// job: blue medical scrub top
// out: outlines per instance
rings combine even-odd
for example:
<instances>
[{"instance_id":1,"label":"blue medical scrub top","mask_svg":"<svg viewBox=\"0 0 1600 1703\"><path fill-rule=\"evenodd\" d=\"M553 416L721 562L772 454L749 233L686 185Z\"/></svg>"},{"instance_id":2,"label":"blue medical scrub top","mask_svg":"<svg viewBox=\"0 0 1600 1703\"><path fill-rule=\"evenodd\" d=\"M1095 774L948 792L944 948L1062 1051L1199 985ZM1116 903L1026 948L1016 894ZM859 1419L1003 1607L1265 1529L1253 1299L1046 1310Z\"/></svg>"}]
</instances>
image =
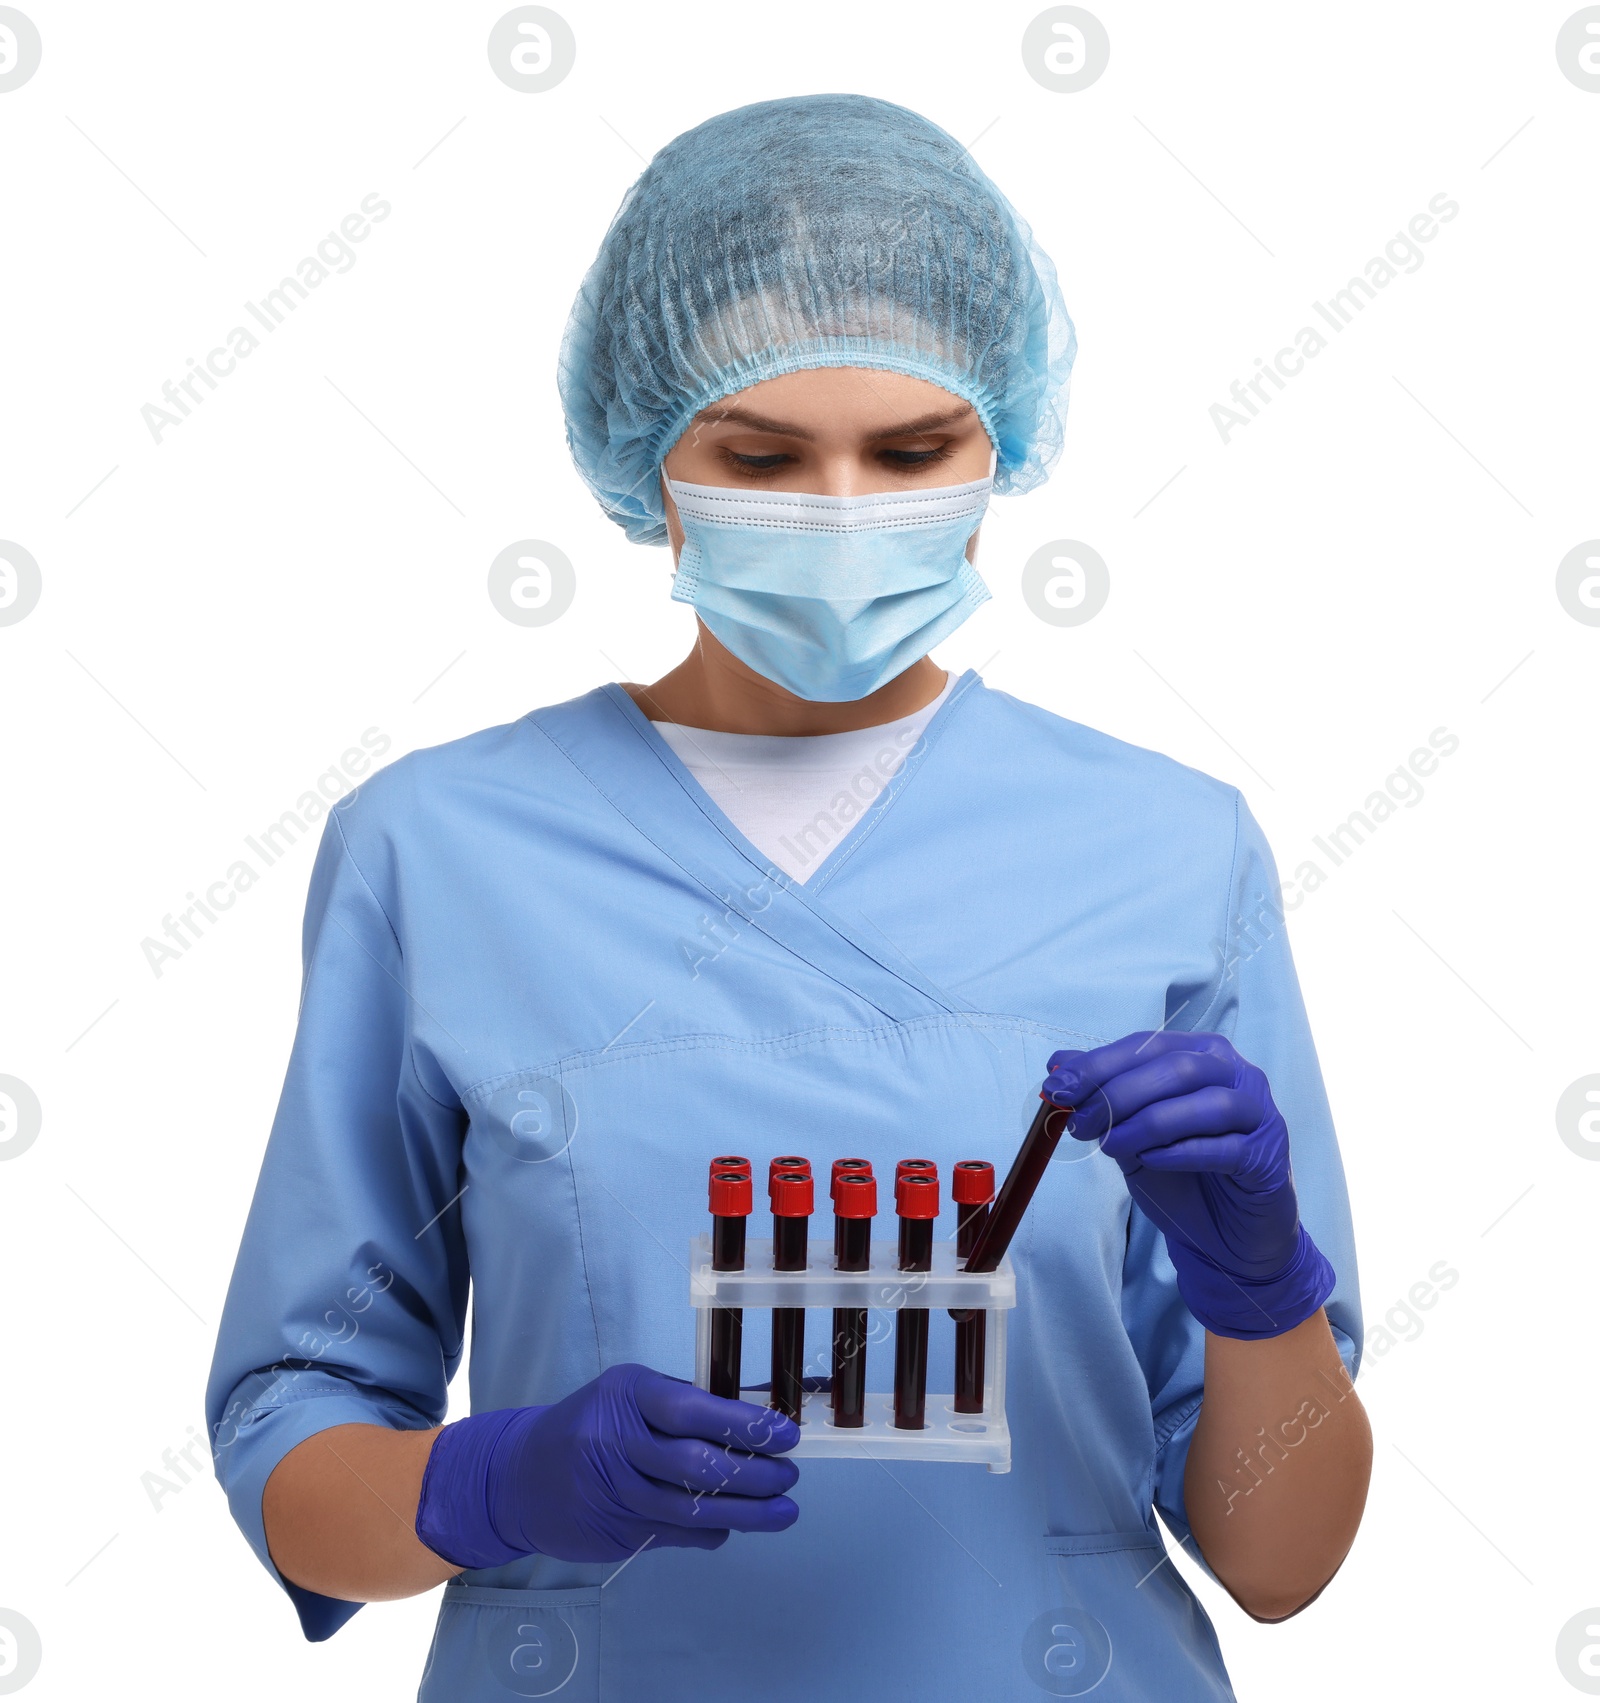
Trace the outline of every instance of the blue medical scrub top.
<instances>
[{"instance_id":1,"label":"blue medical scrub top","mask_svg":"<svg viewBox=\"0 0 1600 1703\"><path fill-rule=\"evenodd\" d=\"M693 1376L694 1326L685 1265L690 1235L706 1227L706 1162L715 1155L864 1157L886 1176L900 1157L1012 1159L1052 1053L1159 1027L1222 1032L1266 1074L1288 1124L1303 1219L1340 1276L1327 1313L1352 1371L1360 1328L1351 1224L1335 1134L1287 942L1271 851L1235 788L988 688L967 672L883 793L865 806L804 887L785 876L721 814L622 689L614 685L391 764L330 813L310 885L298 1033L226 1307L207 1401L217 1468L238 1521L266 1567L262 1488L282 1455L319 1430L353 1421L423 1429L442 1420L472 1298L472 1409L553 1402L620 1361ZM1111 1159L1066 1140L1011 1248L1020 1297L1009 1327L1010 1474L965 1464L806 1460L795 1492L800 1521L783 1535L735 1535L717 1552L649 1548L623 1569L533 1556L447 1584L419 1697L461 1703L558 1694L567 1702L809 1702L834 1694L970 1703L1092 1691L1104 1703L1231 1698L1211 1623L1164 1553L1155 1511L1185 1540L1184 1465L1202 1391L1203 1331L1180 1300L1162 1238L1134 1207ZM357 1610L283 1580L310 1638L326 1637ZM934 1327L929 1389L950 1389L950 1332ZM869 1388L890 1387L892 1348L869 1351ZM753 1313L746 1331L746 1381L766 1344Z\"/></svg>"}]
</instances>

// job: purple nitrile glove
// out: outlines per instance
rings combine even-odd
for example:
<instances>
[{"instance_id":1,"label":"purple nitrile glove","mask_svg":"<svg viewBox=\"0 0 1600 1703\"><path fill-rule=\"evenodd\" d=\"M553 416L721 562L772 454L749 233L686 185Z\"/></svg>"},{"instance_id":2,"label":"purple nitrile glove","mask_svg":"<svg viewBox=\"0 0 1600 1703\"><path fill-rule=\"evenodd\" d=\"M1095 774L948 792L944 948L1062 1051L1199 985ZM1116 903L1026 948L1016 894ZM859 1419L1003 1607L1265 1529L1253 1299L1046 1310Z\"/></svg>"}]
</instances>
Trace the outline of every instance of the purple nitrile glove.
<instances>
[{"instance_id":1,"label":"purple nitrile glove","mask_svg":"<svg viewBox=\"0 0 1600 1703\"><path fill-rule=\"evenodd\" d=\"M1142 1031L1088 1052L1071 1050L1052 1054L1043 1093L1052 1103L1076 1107L1067 1130L1079 1140L1096 1141L1120 1166L1133 1199L1164 1235L1183 1299L1199 1322L1217 1335L1249 1340L1281 1335L1313 1315L1332 1293L1336 1275L1301 1224L1291 1171L1288 1134L1262 1071L1242 1058L1225 1038L1217 1034Z\"/></svg>"},{"instance_id":2,"label":"purple nitrile glove","mask_svg":"<svg viewBox=\"0 0 1600 1703\"><path fill-rule=\"evenodd\" d=\"M573 1562L623 1561L645 1545L715 1549L734 1531L781 1531L798 1519L798 1507L785 1493L798 1479L798 1467L780 1454L800 1441L799 1426L774 1410L720 1397L641 1365L616 1365L557 1404L480 1413L445 1426L434 1441L424 1475L415 1524L417 1537L444 1560L472 1569L492 1567L535 1552Z\"/></svg>"}]
</instances>

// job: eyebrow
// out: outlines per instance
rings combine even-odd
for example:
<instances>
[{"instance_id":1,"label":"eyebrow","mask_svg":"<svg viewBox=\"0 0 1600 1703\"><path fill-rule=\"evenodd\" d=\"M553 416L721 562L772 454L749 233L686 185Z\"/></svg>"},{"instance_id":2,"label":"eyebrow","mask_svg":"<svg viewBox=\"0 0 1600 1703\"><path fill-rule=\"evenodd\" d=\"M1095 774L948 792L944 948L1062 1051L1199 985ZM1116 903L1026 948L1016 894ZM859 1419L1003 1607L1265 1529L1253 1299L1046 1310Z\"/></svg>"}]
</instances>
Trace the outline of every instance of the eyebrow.
<instances>
[{"instance_id":1,"label":"eyebrow","mask_svg":"<svg viewBox=\"0 0 1600 1703\"><path fill-rule=\"evenodd\" d=\"M713 405L696 416L695 423L714 424L733 423L756 431L814 442L814 434L793 423L776 420L737 406L723 407ZM867 441L873 442L902 437L917 436L972 416L975 411L970 404L964 403L954 409L925 415L867 435Z\"/></svg>"}]
</instances>

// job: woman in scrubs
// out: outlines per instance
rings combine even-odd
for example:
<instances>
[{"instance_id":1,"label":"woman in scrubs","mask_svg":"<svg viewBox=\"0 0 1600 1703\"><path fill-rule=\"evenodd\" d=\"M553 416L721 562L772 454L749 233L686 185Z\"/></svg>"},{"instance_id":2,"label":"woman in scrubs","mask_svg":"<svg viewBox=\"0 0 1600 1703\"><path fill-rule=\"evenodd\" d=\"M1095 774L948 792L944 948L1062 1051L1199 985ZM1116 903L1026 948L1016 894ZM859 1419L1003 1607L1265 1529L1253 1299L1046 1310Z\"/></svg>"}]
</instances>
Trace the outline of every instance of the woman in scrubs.
<instances>
[{"instance_id":1,"label":"woman in scrubs","mask_svg":"<svg viewBox=\"0 0 1600 1703\"><path fill-rule=\"evenodd\" d=\"M1337 1145L1286 938L1271 851L1235 788L939 669L926 653L988 595L972 563L988 494L1037 485L1057 453L1074 336L1051 268L1011 206L946 133L906 110L862 97L820 95L724 113L664 148L630 192L579 295L562 353L561 390L578 469L630 538L671 545L675 596L699 616L692 654L653 685L613 685L390 765L332 813L310 885L299 1031L225 1312L208 1399L216 1466L240 1525L317 1640L368 1603L446 1586L422 1698L806 1699L841 1691L951 1703L1048 1693L1176 1703L1233 1696L1208 1619L1165 1554L1156 1517L1255 1619L1282 1620L1319 1594L1355 1538L1371 1463L1368 1425L1351 1386L1360 1334L1354 1251ZM1041 1094L1075 1112L1015 1242L1008 1404L1014 1468L786 1457L800 1430L768 1407L695 1390L684 1249L704 1223L706 1162L721 1153L865 1155L884 1177L904 1155L1007 1162ZM471 1416L441 1427L472 1294ZM947 1388L949 1347L937 1329L930 1388Z\"/></svg>"}]
</instances>

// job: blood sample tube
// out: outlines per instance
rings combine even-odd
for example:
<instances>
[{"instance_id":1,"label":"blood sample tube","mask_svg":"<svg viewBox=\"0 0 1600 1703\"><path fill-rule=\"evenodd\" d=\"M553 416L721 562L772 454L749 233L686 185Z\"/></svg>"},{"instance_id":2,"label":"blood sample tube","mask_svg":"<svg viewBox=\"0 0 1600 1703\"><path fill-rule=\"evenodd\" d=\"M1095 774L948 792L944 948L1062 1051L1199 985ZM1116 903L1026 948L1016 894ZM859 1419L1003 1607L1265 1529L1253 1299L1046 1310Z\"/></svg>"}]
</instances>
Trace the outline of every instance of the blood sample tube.
<instances>
[{"instance_id":1,"label":"blood sample tube","mask_svg":"<svg viewBox=\"0 0 1600 1703\"><path fill-rule=\"evenodd\" d=\"M741 1171L747 1174L751 1173L751 1161L746 1157L729 1155L715 1158L711 1161L711 1168L712 1172L725 1171Z\"/></svg>"},{"instance_id":2,"label":"blood sample tube","mask_svg":"<svg viewBox=\"0 0 1600 1703\"><path fill-rule=\"evenodd\" d=\"M956 1322L954 1408L957 1413L974 1414L983 1411L986 1346L986 1312L980 1309L951 1309L951 1315ZM969 1256L989 1215L989 1203L995 1195L994 1168L988 1161L961 1160L952 1169L951 1192L958 1211L956 1252L959 1260Z\"/></svg>"},{"instance_id":3,"label":"blood sample tube","mask_svg":"<svg viewBox=\"0 0 1600 1703\"><path fill-rule=\"evenodd\" d=\"M838 1427L859 1428L865 1423L866 1308L834 1308L832 1396L832 1423ZM840 1250L835 1269L846 1272L867 1272L870 1268L871 1221L877 1212L876 1183L870 1171L840 1171L835 1192L836 1231Z\"/></svg>"},{"instance_id":4,"label":"blood sample tube","mask_svg":"<svg viewBox=\"0 0 1600 1703\"><path fill-rule=\"evenodd\" d=\"M773 1182L780 1172L794 1173L810 1178L812 1174L811 1162L803 1156L790 1155L772 1159L769 1164L768 1183L770 1200Z\"/></svg>"},{"instance_id":5,"label":"blood sample tube","mask_svg":"<svg viewBox=\"0 0 1600 1703\"><path fill-rule=\"evenodd\" d=\"M807 1264L808 1220L813 1210L813 1181L807 1164L805 1170L774 1170L768 1185L773 1218L774 1271L805 1271ZM776 1307L772 1313L771 1374L770 1406L799 1423L801 1416L803 1381L805 1311L803 1307Z\"/></svg>"},{"instance_id":6,"label":"blood sample tube","mask_svg":"<svg viewBox=\"0 0 1600 1703\"><path fill-rule=\"evenodd\" d=\"M927 1159L904 1159L897 1162L895 1178L897 1186L903 1176L911 1172L918 1172L937 1176L937 1167L935 1162Z\"/></svg>"},{"instance_id":7,"label":"blood sample tube","mask_svg":"<svg viewBox=\"0 0 1600 1703\"><path fill-rule=\"evenodd\" d=\"M896 1315L896 1353L894 1395L894 1426L899 1429L925 1429L925 1410L929 1312L924 1308L901 1308ZM931 1271L934 1221L939 1213L939 1192L936 1172L907 1169L896 1182L896 1210L899 1221L899 1269L906 1272Z\"/></svg>"},{"instance_id":8,"label":"blood sample tube","mask_svg":"<svg viewBox=\"0 0 1600 1703\"><path fill-rule=\"evenodd\" d=\"M1073 1108L1057 1106L1042 1097L1040 1104L1022 1144L963 1268L967 1271L989 1273L997 1269L1056 1148Z\"/></svg>"},{"instance_id":9,"label":"blood sample tube","mask_svg":"<svg viewBox=\"0 0 1600 1703\"><path fill-rule=\"evenodd\" d=\"M746 1221L753 1207L753 1187L749 1170L717 1170L714 1163L709 1182L709 1206L713 1217L712 1268L716 1271L743 1271L745 1258ZM733 1399L739 1398L742 1349L742 1309L716 1308L712 1310L709 1382L710 1393Z\"/></svg>"},{"instance_id":10,"label":"blood sample tube","mask_svg":"<svg viewBox=\"0 0 1600 1703\"><path fill-rule=\"evenodd\" d=\"M791 1155L774 1158L769 1165L769 1196L771 1188L771 1179L780 1171L789 1171L798 1172L808 1177L812 1175L810 1160L802 1156ZM858 1163L854 1161L846 1162L835 1161L834 1169L835 1177L840 1163ZM830 1184L830 1202L833 1197L833 1192ZM860 1161L864 1166L866 1161Z\"/></svg>"},{"instance_id":11,"label":"blood sample tube","mask_svg":"<svg viewBox=\"0 0 1600 1703\"><path fill-rule=\"evenodd\" d=\"M839 1177L842 1173L855 1171L871 1176L871 1163L863 1158L845 1158L833 1161L830 1182L830 1202L836 1203L837 1199ZM836 1215L835 1222L834 1261L837 1268L841 1253L840 1230L841 1220Z\"/></svg>"},{"instance_id":12,"label":"blood sample tube","mask_svg":"<svg viewBox=\"0 0 1600 1703\"><path fill-rule=\"evenodd\" d=\"M988 1207L995 1194L994 1167L989 1161L965 1160L956 1163L952 1170L952 1198L958 1209L957 1224L957 1258L964 1259L969 1257L988 1216Z\"/></svg>"}]
</instances>

